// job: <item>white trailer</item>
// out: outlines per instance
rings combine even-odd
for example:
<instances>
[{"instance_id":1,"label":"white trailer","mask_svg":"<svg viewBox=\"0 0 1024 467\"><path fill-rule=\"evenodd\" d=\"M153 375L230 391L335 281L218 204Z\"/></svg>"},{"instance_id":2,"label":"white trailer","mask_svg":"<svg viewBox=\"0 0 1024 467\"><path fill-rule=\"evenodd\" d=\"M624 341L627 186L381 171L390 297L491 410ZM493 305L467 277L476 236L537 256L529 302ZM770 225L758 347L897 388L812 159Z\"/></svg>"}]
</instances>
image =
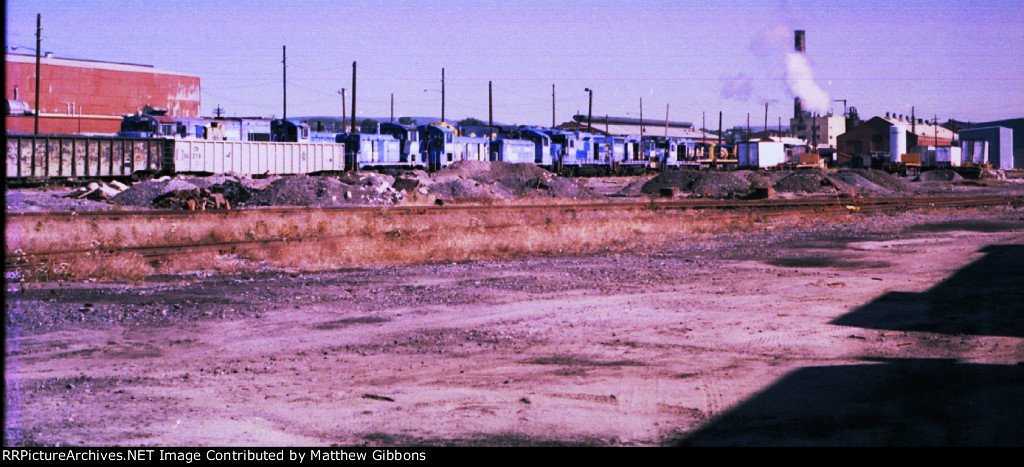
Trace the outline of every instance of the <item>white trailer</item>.
<instances>
[{"instance_id":1,"label":"white trailer","mask_svg":"<svg viewBox=\"0 0 1024 467\"><path fill-rule=\"evenodd\" d=\"M739 167L749 167L768 168L787 163L784 143L771 141L756 141L752 142L743 142L737 143L737 155Z\"/></svg>"},{"instance_id":2,"label":"white trailer","mask_svg":"<svg viewBox=\"0 0 1024 467\"><path fill-rule=\"evenodd\" d=\"M176 140L174 146L172 172L177 173L200 173L223 174L229 173L246 176L255 175L285 175L308 174L323 172L341 172L345 170L345 144L270 142L214 141L200 140Z\"/></svg>"}]
</instances>

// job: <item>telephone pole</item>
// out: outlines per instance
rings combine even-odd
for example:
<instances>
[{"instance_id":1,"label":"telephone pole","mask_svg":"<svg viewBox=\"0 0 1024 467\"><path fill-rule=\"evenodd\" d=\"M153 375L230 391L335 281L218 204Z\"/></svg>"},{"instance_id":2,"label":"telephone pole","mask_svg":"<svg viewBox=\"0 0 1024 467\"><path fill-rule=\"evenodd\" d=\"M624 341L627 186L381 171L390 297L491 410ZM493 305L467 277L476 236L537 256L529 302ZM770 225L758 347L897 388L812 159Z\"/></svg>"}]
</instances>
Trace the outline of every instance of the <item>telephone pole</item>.
<instances>
[{"instance_id":1,"label":"telephone pole","mask_svg":"<svg viewBox=\"0 0 1024 467\"><path fill-rule=\"evenodd\" d=\"M493 132L493 104L492 83L490 80L488 83L489 106L488 137L489 142L492 138Z\"/></svg>"},{"instance_id":2,"label":"telephone pole","mask_svg":"<svg viewBox=\"0 0 1024 467\"><path fill-rule=\"evenodd\" d=\"M555 84L553 84L552 87L552 127L553 129L556 125L556 107L555 88Z\"/></svg>"},{"instance_id":3,"label":"telephone pole","mask_svg":"<svg viewBox=\"0 0 1024 467\"><path fill-rule=\"evenodd\" d=\"M36 51L35 101L34 124L34 134L38 135L39 131L40 98L40 88L41 50L41 14L37 14Z\"/></svg>"},{"instance_id":4,"label":"telephone pole","mask_svg":"<svg viewBox=\"0 0 1024 467\"><path fill-rule=\"evenodd\" d=\"M342 104L343 118L341 124L341 128L342 132L345 132L345 128L348 126L347 119L346 103L345 94L345 88L342 88L338 93L342 98Z\"/></svg>"},{"instance_id":5,"label":"telephone pole","mask_svg":"<svg viewBox=\"0 0 1024 467\"><path fill-rule=\"evenodd\" d=\"M352 124L352 133L357 133L356 112L356 80L357 62L353 60L352 69L352 86L353 90L351 114Z\"/></svg>"},{"instance_id":6,"label":"telephone pole","mask_svg":"<svg viewBox=\"0 0 1024 467\"><path fill-rule=\"evenodd\" d=\"M282 46L282 55L283 85L283 112L282 119L287 119L287 96L286 73L286 46Z\"/></svg>"}]
</instances>

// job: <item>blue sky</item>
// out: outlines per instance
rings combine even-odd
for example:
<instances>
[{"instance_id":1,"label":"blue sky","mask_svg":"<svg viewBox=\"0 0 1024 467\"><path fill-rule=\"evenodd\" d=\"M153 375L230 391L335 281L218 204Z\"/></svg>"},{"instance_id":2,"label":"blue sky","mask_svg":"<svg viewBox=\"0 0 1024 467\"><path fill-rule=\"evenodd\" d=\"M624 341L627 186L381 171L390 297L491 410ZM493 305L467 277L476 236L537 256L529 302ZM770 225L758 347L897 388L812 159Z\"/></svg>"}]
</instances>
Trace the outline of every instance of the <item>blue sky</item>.
<instances>
[{"instance_id":1,"label":"blue sky","mask_svg":"<svg viewBox=\"0 0 1024 467\"><path fill-rule=\"evenodd\" d=\"M793 94L788 86L786 57L793 49L793 29L806 30L807 54L814 84L832 100L844 99L865 117L892 112L909 114L913 105L919 117L981 121L1024 116L1024 1L927 1L642 1L584 0L565 2L523 0L511 2L455 0L383 1L268 1L8 0L6 38L8 51L34 54L36 14L43 14L43 50L64 57L147 64L201 77L203 114L210 115L218 104L230 115L282 115L282 46L287 46L288 116L341 115L341 88L351 97L352 61L358 62L357 114L361 117L388 117L393 93L396 116L441 116L441 68L446 74L446 118L488 118L488 81L493 81L495 122L549 125L552 119L552 84L556 94L556 123L587 112L587 87L594 89L594 114L639 117L641 98L645 118L664 118L667 105L670 119L717 126L718 111L723 111L726 126L763 123L766 102L772 126L793 116ZM842 113L842 102L830 102L836 113Z\"/></svg>"}]
</instances>

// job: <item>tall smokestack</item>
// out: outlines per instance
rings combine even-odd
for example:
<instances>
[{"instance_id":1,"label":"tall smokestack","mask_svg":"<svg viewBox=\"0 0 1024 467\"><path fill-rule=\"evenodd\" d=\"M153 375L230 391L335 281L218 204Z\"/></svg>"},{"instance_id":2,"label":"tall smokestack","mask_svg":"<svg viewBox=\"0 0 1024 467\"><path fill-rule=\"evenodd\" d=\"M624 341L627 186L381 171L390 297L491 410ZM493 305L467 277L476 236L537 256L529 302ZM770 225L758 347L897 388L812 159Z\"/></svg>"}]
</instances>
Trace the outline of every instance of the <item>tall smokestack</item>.
<instances>
[{"instance_id":1,"label":"tall smokestack","mask_svg":"<svg viewBox=\"0 0 1024 467\"><path fill-rule=\"evenodd\" d=\"M801 54L805 53L806 48L805 39L805 30L795 30L795 52ZM800 97L796 97L794 101L794 118L802 120L803 116L801 101Z\"/></svg>"}]
</instances>

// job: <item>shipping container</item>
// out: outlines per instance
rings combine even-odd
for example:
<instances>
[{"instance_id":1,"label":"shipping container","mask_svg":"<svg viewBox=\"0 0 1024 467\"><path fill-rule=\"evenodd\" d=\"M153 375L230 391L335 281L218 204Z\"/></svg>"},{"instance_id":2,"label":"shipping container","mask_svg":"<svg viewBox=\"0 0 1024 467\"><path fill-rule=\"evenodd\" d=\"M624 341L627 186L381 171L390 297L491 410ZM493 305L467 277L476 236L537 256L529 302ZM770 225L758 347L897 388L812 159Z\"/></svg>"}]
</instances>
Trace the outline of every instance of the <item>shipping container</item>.
<instances>
[{"instance_id":1,"label":"shipping container","mask_svg":"<svg viewBox=\"0 0 1024 467\"><path fill-rule=\"evenodd\" d=\"M748 167L767 168L786 163L786 151L783 142L757 141L759 142L743 142L737 143L737 155L739 167Z\"/></svg>"}]
</instances>

